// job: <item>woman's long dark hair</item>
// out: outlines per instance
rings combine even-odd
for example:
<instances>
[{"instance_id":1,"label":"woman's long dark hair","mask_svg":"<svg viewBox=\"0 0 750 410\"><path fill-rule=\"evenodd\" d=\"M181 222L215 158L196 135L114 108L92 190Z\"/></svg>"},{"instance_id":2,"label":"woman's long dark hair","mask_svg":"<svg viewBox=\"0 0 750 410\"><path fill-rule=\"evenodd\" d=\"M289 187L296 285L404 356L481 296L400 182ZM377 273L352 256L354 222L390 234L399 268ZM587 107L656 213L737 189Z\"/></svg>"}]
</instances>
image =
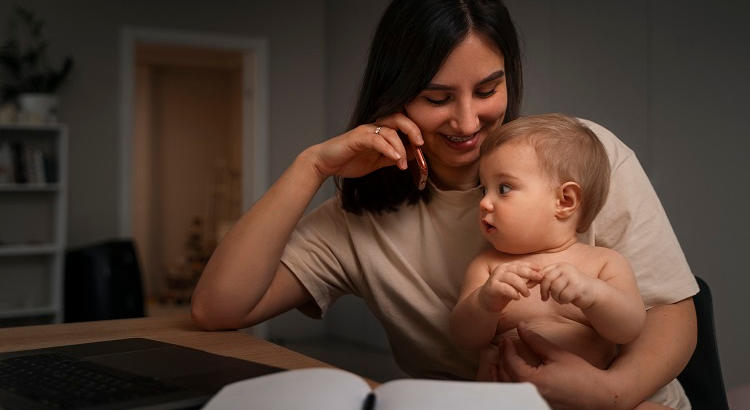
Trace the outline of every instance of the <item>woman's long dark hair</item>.
<instances>
[{"instance_id":1,"label":"woman's long dark hair","mask_svg":"<svg viewBox=\"0 0 750 410\"><path fill-rule=\"evenodd\" d=\"M504 122L515 119L519 113L522 91L521 57L515 27L506 8L500 0L394 0L386 10L380 21L373 39L357 103L350 121L349 129L400 111L428 85L452 50L472 32L484 35L495 43L504 56L508 102ZM420 200L429 201L429 189L419 191L413 183L409 171L392 166L382 168L363 177L337 179L343 209L358 214L364 210L376 212L393 211L406 201L411 205Z\"/></svg>"}]
</instances>

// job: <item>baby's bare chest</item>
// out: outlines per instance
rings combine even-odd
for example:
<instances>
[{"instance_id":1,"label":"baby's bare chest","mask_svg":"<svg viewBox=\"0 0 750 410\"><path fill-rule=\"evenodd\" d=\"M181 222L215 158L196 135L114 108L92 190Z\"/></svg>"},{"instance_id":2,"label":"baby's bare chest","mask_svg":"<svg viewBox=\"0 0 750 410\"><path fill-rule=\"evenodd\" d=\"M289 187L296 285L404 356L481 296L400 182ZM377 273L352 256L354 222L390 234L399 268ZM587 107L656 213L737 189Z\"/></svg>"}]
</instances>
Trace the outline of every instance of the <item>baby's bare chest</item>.
<instances>
[{"instance_id":1,"label":"baby's bare chest","mask_svg":"<svg viewBox=\"0 0 750 410\"><path fill-rule=\"evenodd\" d=\"M579 308L572 304L560 304L551 298L545 301L541 299L539 284L531 283L530 296L512 301L504 308L499 319L498 328L499 333L515 328L519 322L539 320L558 322L562 324L574 322L587 326L591 325ZM572 265L578 273L597 279L606 263L606 258L599 252L587 246L582 246L581 248L555 254L542 254L528 255L514 260L528 262L538 267L543 271L545 267L555 264L566 263ZM502 258L497 258L496 265L509 262L509 260Z\"/></svg>"}]
</instances>

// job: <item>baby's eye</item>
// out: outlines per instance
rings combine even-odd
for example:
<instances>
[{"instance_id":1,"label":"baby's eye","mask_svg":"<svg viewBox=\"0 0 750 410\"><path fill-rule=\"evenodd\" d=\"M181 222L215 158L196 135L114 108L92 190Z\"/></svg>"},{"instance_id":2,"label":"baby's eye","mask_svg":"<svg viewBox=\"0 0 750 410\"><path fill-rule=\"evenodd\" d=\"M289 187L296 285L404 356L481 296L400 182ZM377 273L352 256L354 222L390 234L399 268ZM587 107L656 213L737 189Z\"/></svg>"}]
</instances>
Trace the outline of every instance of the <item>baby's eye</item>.
<instances>
[{"instance_id":1,"label":"baby's eye","mask_svg":"<svg viewBox=\"0 0 750 410\"><path fill-rule=\"evenodd\" d=\"M502 195L506 194L510 192L511 188L508 184L500 184L499 189L499 193Z\"/></svg>"},{"instance_id":2,"label":"baby's eye","mask_svg":"<svg viewBox=\"0 0 750 410\"><path fill-rule=\"evenodd\" d=\"M482 196L484 197L486 194L486 189L483 185L479 187L481 191Z\"/></svg>"}]
</instances>

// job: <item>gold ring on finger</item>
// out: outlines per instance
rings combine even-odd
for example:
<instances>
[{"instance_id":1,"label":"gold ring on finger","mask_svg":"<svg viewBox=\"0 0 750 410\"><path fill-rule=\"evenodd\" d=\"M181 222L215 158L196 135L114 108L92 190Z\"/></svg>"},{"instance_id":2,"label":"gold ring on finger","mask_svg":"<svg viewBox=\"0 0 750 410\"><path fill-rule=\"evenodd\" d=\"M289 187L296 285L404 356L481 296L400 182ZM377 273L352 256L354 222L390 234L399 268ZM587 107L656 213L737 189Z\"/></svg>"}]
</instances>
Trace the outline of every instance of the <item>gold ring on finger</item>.
<instances>
[{"instance_id":1,"label":"gold ring on finger","mask_svg":"<svg viewBox=\"0 0 750 410\"><path fill-rule=\"evenodd\" d=\"M379 135L380 135L380 133L382 129L382 127L380 126L376 126L375 131L374 129L374 134Z\"/></svg>"}]
</instances>

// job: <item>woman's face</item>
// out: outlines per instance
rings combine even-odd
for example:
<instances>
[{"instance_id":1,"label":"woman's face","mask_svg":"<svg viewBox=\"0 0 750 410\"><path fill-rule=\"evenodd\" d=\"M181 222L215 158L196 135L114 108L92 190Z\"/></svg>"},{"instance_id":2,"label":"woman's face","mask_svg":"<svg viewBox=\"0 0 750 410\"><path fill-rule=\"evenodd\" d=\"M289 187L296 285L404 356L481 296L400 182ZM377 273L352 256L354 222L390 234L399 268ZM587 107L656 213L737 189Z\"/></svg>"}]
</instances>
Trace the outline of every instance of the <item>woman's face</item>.
<instances>
[{"instance_id":1,"label":"woman's face","mask_svg":"<svg viewBox=\"0 0 750 410\"><path fill-rule=\"evenodd\" d=\"M437 183L447 188L455 188L461 184L476 183L479 152L479 148L487 133L501 124L507 107L506 81L503 55L491 41L483 36L470 33L449 55L428 86L413 100L405 106L406 115L420 128L425 142L423 150L428 159L431 178Z\"/></svg>"}]
</instances>

